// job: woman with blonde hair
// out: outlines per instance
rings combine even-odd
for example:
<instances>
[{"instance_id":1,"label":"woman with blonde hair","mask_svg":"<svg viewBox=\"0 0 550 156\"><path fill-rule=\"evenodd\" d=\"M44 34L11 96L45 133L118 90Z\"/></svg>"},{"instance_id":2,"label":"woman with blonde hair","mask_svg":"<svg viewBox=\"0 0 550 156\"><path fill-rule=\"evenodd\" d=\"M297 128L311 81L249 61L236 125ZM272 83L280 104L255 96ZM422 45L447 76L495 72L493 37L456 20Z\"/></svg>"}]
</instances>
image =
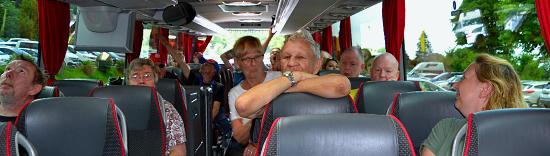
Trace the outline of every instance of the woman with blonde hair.
<instances>
[{"instance_id":1,"label":"woman with blonde hair","mask_svg":"<svg viewBox=\"0 0 550 156\"><path fill-rule=\"evenodd\" d=\"M522 91L522 87L519 77L510 63L505 60L485 54L481 54L476 57L475 61L465 70L463 78L453 86L456 91L456 97L455 106L465 117L471 114L487 110L514 108L526 108L527 106L524 101ZM441 120L432 130L428 137L420 147L422 156L431 156L436 155L438 156L451 155L452 145L455 136L461 127L467 123L466 119L460 119L451 118Z\"/></svg>"}]
</instances>

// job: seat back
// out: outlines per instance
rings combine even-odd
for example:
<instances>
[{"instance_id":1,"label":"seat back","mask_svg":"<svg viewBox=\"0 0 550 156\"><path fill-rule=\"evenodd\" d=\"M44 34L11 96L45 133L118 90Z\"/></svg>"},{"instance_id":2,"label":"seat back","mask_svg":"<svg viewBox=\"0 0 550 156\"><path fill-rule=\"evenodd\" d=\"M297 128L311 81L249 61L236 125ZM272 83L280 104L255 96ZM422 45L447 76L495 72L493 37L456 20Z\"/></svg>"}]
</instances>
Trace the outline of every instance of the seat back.
<instances>
[{"instance_id":1,"label":"seat back","mask_svg":"<svg viewBox=\"0 0 550 156\"><path fill-rule=\"evenodd\" d=\"M188 156L201 156L206 155L206 144L205 146L206 136L205 122L203 119L204 113L201 108L204 102L204 97L203 92L201 92L200 86L184 86L186 92L187 114L187 120L186 127L188 131L187 138L186 147Z\"/></svg>"},{"instance_id":2,"label":"seat back","mask_svg":"<svg viewBox=\"0 0 550 156\"><path fill-rule=\"evenodd\" d=\"M368 114L349 114L312 115L285 117L277 119L272 126L265 146L262 151L262 155L272 156L301 155L347 155L351 156L376 155L401 156L414 156L415 154L406 131L397 119L391 116Z\"/></svg>"},{"instance_id":3,"label":"seat back","mask_svg":"<svg viewBox=\"0 0 550 156\"><path fill-rule=\"evenodd\" d=\"M12 122L0 122L0 150L0 156L8 156L13 155L18 156L22 153L19 150L18 146L20 145L21 146L26 150L26 154L30 156L34 156L38 154L36 154L36 150L33 146L26 138L26 137L19 133Z\"/></svg>"},{"instance_id":4,"label":"seat back","mask_svg":"<svg viewBox=\"0 0 550 156\"><path fill-rule=\"evenodd\" d=\"M173 104L173 105L180 115L184 121L185 125L188 125L187 124L186 109L187 107L185 101L186 96L185 95L185 91L184 87L180 84L178 80L174 79L161 78L156 84L156 88L159 93L163 96L163 98ZM186 127L185 131L187 132L187 126Z\"/></svg>"},{"instance_id":5,"label":"seat back","mask_svg":"<svg viewBox=\"0 0 550 156\"><path fill-rule=\"evenodd\" d=\"M103 87L97 88L91 92L90 96L95 97L112 98L114 102L122 111L125 114L127 122L128 138L129 155L164 155L165 149L165 122L163 118L164 109L164 105L159 102L155 89L150 87L140 86L107 86Z\"/></svg>"},{"instance_id":6,"label":"seat back","mask_svg":"<svg viewBox=\"0 0 550 156\"><path fill-rule=\"evenodd\" d=\"M35 94L35 99L47 98L52 97L62 97L64 96L63 93L60 92L57 86L44 86L41 91L36 96Z\"/></svg>"},{"instance_id":7,"label":"seat back","mask_svg":"<svg viewBox=\"0 0 550 156\"><path fill-rule=\"evenodd\" d=\"M321 76L333 73L334 74L338 74L342 73L338 70L322 70L324 71L319 71L318 75Z\"/></svg>"},{"instance_id":8,"label":"seat back","mask_svg":"<svg viewBox=\"0 0 550 156\"><path fill-rule=\"evenodd\" d=\"M179 79L177 80L182 80L184 79L183 74L181 68L177 67L176 67L170 66L172 67L167 67L166 70L166 72L168 72L174 75Z\"/></svg>"},{"instance_id":9,"label":"seat back","mask_svg":"<svg viewBox=\"0 0 550 156\"><path fill-rule=\"evenodd\" d=\"M356 89L360 87L362 83L364 83L371 80L370 77L348 77L349 80L351 85L351 89Z\"/></svg>"},{"instance_id":10,"label":"seat back","mask_svg":"<svg viewBox=\"0 0 550 156\"><path fill-rule=\"evenodd\" d=\"M398 118L403 124L407 130L415 150L418 154L419 148L422 143L428 136L434 126L441 120L447 118L464 118L460 112L456 109L454 105L457 93L444 91L424 92L419 91L415 92L399 93L395 99L390 114Z\"/></svg>"},{"instance_id":11,"label":"seat back","mask_svg":"<svg viewBox=\"0 0 550 156\"><path fill-rule=\"evenodd\" d=\"M45 155L68 156L77 154L82 156L113 155L125 155L124 140L124 121L121 113L115 109L115 106L111 99L82 97L66 97L62 98L50 98L35 100L24 107L16 121L17 129L31 141L40 155Z\"/></svg>"},{"instance_id":12,"label":"seat back","mask_svg":"<svg viewBox=\"0 0 550 156\"><path fill-rule=\"evenodd\" d=\"M65 79L61 80L57 80L53 82L52 86L57 86L61 92L63 92L66 97L80 96L81 97L88 97L91 91L95 88L101 86L103 86L103 81L101 80L89 79Z\"/></svg>"},{"instance_id":13,"label":"seat back","mask_svg":"<svg viewBox=\"0 0 550 156\"><path fill-rule=\"evenodd\" d=\"M382 115L387 113L389 106L392 104L396 94L398 93L414 91L421 91L421 89L417 83L412 81L378 81L374 82L366 82L361 85L357 94L356 104L356 108L359 113L378 114Z\"/></svg>"},{"instance_id":14,"label":"seat back","mask_svg":"<svg viewBox=\"0 0 550 156\"><path fill-rule=\"evenodd\" d=\"M548 155L550 151L548 147L550 143L550 109L532 109L508 109L484 111L472 114L468 118L468 124L464 126L462 131L466 131L466 145L464 149L454 147L454 154L459 150L464 150L465 156L490 155L508 156L523 155L537 156ZM455 140L462 139L463 135L455 137Z\"/></svg>"},{"instance_id":15,"label":"seat back","mask_svg":"<svg viewBox=\"0 0 550 156\"><path fill-rule=\"evenodd\" d=\"M262 121L260 128L259 142L257 147L262 147L263 143L266 139L269 132L269 128L277 118L282 117L299 115L316 114L323 114L346 113L354 113L356 112L353 107L353 104L349 96L344 97L340 98L325 98L311 94L307 93L286 93L280 95L269 103L267 104Z\"/></svg>"}]
</instances>

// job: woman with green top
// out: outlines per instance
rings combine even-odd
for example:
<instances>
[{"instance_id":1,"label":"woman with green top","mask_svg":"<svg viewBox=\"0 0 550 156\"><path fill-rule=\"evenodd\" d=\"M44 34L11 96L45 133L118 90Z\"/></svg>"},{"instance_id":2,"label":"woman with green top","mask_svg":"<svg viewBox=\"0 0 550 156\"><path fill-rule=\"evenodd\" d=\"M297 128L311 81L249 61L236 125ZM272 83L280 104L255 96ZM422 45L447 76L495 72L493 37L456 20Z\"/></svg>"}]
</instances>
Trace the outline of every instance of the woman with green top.
<instances>
[{"instance_id":1,"label":"woman with green top","mask_svg":"<svg viewBox=\"0 0 550 156\"><path fill-rule=\"evenodd\" d=\"M485 54L481 54L476 57L475 62L470 65L465 71L462 80L457 83L453 86L456 90L456 96L455 107L465 116L486 110L502 109L509 108L523 108L527 107L523 99L522 88L519 77L510 63L505 60ZM444 156L451 155L453 141L455 136L462 126L467 123L466 119L460 119L451 118L441 120L432 130L429 136L423 143L421 147L421 156Z\"/></svg>"}]
</instances>

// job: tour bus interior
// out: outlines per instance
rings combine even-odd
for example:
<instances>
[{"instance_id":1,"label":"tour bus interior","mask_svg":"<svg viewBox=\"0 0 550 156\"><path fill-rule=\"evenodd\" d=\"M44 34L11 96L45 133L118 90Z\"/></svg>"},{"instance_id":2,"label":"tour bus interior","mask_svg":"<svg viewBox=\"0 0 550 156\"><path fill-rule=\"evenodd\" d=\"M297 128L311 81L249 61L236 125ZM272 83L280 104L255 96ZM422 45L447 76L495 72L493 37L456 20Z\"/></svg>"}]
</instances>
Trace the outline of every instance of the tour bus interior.
<instances>
[{"instance_id":1,"label":"tour bus interior","mask_svg":"<svg viewBox=\"0 0 550 156\"><path fill-rule=\"evenodd\" d=\"M176 128L184 133L186 156L263 155L392 155L407 156L424 155L424 140L431 136L431 129L448 117L466 122L452 135L450 148L452 155L542 155L550 153L550 148L543 147L550 142L550 135L540 136L550 131L550 112L546 90L550 87L550 55L547 49L550 37L550 12L542 13L536 12L545 0L510 5L508 1L493 2L504 11L493 11L501 17L491 25L486 23L487 9L472 7L484 0L463 0L448 0L443 3L438 0L413 8L408 5L423 1L407 1L407 13L405 17L405 0L38 0L37 8L40 15L36 17L36 35L6 37L3 22L0 37L8 42L0 42L1 92L6 85L4 70L13 57L6 55L3 49L17 49L10 53L30 56L45 73L46 85L20 110L15 122L0 122L0 155L17 155L21 152L30 155L134 155L172 155L168 147L175 143L167 141L171 121L167 110L174 109L184 126ZM361 59L366 67L358 77L347 77L349 93L337 98L325 98L312 93L280 93L260 109L258 117L249 121L248 145L241 145L235 138L228 95L231 89L239 84L237 76L245 74L235 69L232 61L228 64L220 61L221 54L232 49L233 43L223 43L224 47L211 50L207 59L205 49L212 45L213 38L237 32L259 32L263 34L261 42L270 31L282 40L278 47L264 47L264 69L272 68L269 56L273 48L281 48L287 36L300 31L309 31L322 50L341 63L340 56L345 49L357 47L365 59ZM468 72L477 55L487 53L510 62L524 86L539 84L539 92L518 89L528 106L516 109L486 110L464 115L457 103L458 99L467 98L456 86L472 79ZM174 78L155 77L154 87L130 86L130 78L141 81L151 79L151 75L129 75L130 62L138 58L150 59ZM397 60L398 80L373 81L371 65L386 52ZM436 24L435 16L427 15L424 24L410 19L418 12L441 9L431 7L446 7L443 26ZM170 65L173 57L162 44L159 37L165 37L183 57L191 71L186 71L177 65ZM213 65L219 65L218 73L210 85L202 83L204 61L197 58L202 56ZM216 83L222 84L223 96L218 115L214 114ZM13 8L26 8L28 0L0 0L0 9L13 2ZM364 15L367 9L378 17L350 24L349 20ZM312 77L343 75L340 70L323 69ZM186 85L185 71L195 75L200 85ZM291 87L295 85L292 73L280 71L281 75L288 78ZM345 27L360 27L360 31L354 32ZM363 45L374 43L382 45L374 48ZM333 32L337 24L339 32ZM237 39L219 41L233 42ZM8 33L12 28L7 24Z\"/></svg>"}]
</instances>

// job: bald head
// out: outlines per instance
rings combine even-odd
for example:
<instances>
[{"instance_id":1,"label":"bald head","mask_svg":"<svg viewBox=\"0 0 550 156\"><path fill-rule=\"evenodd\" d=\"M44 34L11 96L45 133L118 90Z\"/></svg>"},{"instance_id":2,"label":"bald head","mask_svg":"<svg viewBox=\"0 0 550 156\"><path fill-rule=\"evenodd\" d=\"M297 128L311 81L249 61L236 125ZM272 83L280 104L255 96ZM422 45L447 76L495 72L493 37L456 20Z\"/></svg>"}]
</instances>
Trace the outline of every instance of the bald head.
<instances>
[{"instance_id":1,"label":"bald head","mask_svg":"<svg viewBox=\"0 0 550 156\"><path fill-rule=\"evenodd\" d=\"M370 71L370 73L372 81L394 81L398 80L399 76L399 72L398 67L399 63L398 62L392 54L388 53L384 53L384 54L379 55L374 58L373 65Z\"/></svg>"}]
</instances>

